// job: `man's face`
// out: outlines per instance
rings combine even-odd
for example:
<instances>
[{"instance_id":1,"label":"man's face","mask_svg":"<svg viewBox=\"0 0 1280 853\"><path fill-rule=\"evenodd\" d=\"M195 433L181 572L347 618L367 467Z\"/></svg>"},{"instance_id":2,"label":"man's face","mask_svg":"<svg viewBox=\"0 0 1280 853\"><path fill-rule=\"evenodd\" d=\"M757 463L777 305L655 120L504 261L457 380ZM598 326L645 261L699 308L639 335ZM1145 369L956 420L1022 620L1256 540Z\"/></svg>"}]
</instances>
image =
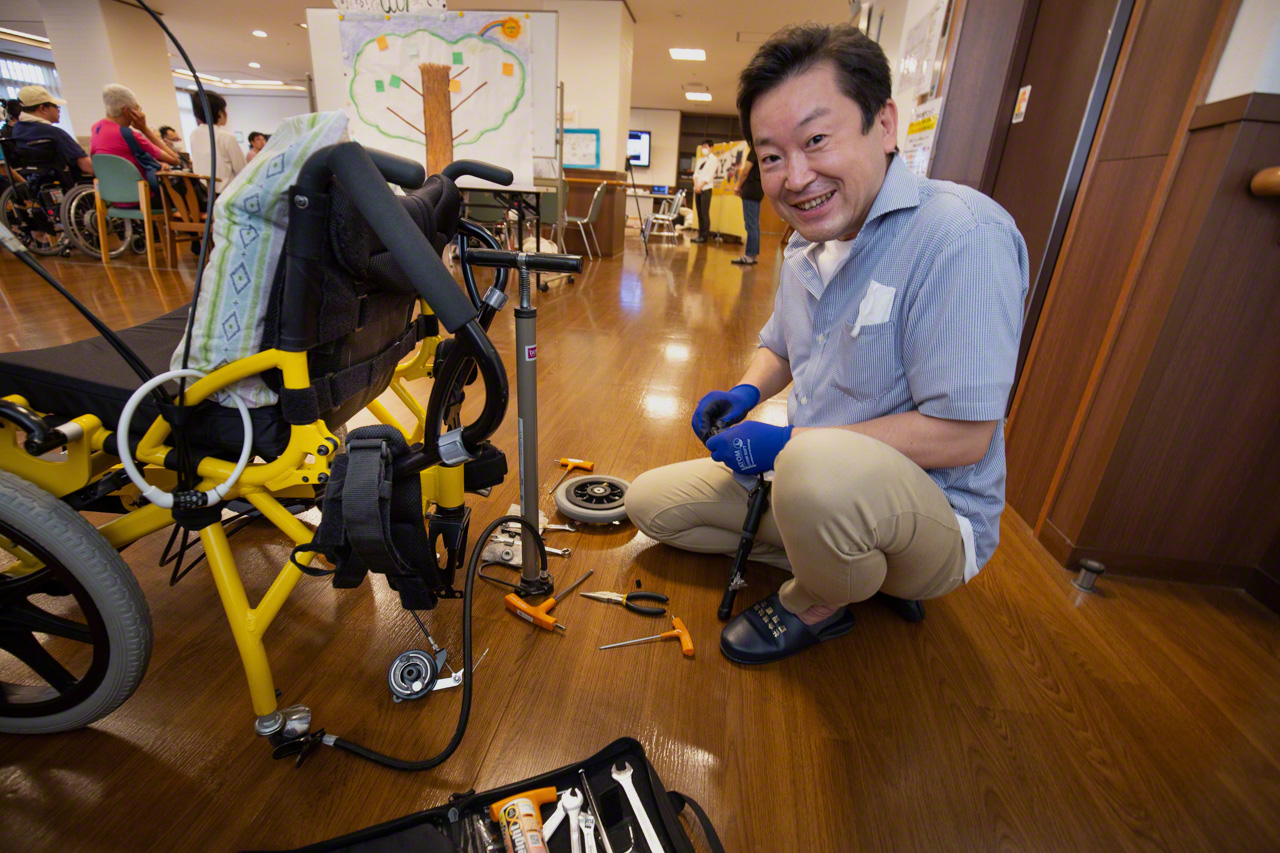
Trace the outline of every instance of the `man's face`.
<instances>
[{"instance_id":1,"label":"man's face","mask_svg":"<svg viewBox=\"0 0 1280 853\"><path fill-rule=\"evenodd\" d=\"M170 130L164 134L163 140L167 143L179 142L179 137L176 131Z\"/></svg>"},{"instance_id":2,"label":"man's face","mask_svg":"<svg viewBox=\"0 0 1280 853\"><path fill-rule=\"evenodd\" d=\"M60 106L50 103L44 103L37 108L34 114L52 123L57 123L60 118Z\"/></svg>"},{"instance_id":3,"label":"man's face","mask_svg":"<svg viewBox=\"0 0 1280 853\"><path fill-rule=\"evenodd\" d=\"M897 115L895 102L887 101L867 134L862 133L862 113L859 105L840 90L834 65L826 61L805 72L794 76L757 98L749 114L764 192L782 218L810 242L853 238L861 227L886 175L888 156L896 147Z\"/></svg>"}]
</instances>

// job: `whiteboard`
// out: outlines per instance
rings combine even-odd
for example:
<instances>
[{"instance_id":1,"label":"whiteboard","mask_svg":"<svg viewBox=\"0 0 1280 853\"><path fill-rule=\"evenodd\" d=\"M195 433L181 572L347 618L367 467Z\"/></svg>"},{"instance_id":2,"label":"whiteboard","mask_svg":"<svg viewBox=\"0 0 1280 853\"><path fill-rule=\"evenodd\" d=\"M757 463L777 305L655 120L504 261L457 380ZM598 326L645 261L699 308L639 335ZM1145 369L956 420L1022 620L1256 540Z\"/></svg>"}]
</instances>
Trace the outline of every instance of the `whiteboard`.
<instances>
[{"instance_id":1,"label":"whiteboard","mask_svg":"<svg viewBox=\"0 0 1280 853\"><path fill-rule=\"evenodd\" d=\"M533 116L533 156L555 158L558 97L558 12L520 12L521 16L528 15L531 44L531 68L529 73ZM343 110L348 101L348 82L344 77L338 10L308 8L307 13L308 29L317 109L321 111ZM493 186L464 178L459 184L465 186ZM495 18L508 17L512 12L493 12ZM517 189L532 190L530 185L511 187ZM485 14L468 10L468 16Z\"/></svg>"}]
</instances>

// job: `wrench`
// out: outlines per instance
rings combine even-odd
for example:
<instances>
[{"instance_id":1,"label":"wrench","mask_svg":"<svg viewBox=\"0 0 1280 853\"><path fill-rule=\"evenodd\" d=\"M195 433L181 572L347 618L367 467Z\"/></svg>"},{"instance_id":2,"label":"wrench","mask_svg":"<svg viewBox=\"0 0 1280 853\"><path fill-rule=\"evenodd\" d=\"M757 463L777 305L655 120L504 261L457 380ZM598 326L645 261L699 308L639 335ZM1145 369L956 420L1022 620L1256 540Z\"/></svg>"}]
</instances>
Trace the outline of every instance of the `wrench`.
<instances>
[{"instance_id":1,"label":"wrench","mask_svg":"<svg viewBox=\"0 0 1280 853\"><path fill-rule=\"evenodd\" d=\"M573 788L576 798L566 802L566 810L570 835L571 853L582 853L582 844L579 820L583 799L582 794Z\"/></svg>"},{"instance_id":2,"label":"wrench","mask_svg":"<svg viewBox=\"0 0 1280 853\"><path fill-rule=\"evenodd\" d=\"M572 548L559 549L543 545L546 553L566 558L570 557L572 552Z\"/></svg>"},{"instance_id":3,"label":"wrench","mask_svg":"<svg viewBox=\"0 0 1280 853\"><path fill-rule=\"evenodd\" d=\"M595 841L595 828L596 822L593 816L588 812L584 811L579 816L579 823L582 830L584 853L597 853Z\"/></svg>"},{"instance_id":4,"label":"wrench","mask_svg":"<svg viewBox=\"0 0 1280 853\"><path fill-rule=\"evenodd\" d=\"M576 788L570 788L561 797L553 813L543 825L543 839L548 839L554 834L570 809L575 817L573 831L576 835L576 816L584 801L582 793Z\"/></svg>"},{"instance_id":5,"label":"wrench","mask_svg":"<svg viewBox=\"0 0 1280 853\"><path fill-rule=\"evenodd\" d=\"M545 524L541 529L544 534L547 531L559 531L575 533L577 532L577 527L573 525Z\"/></svg>"},{"instance_id":6,"label":"wrench","mask_svg":"<svg viewBox=\"0 0 1280 853\"><path fill-rule=\"evenodd\" d=\"M611 768L611 773L613 777L624 789L632 809L636 816L650 853L666 853L659 839L636 789L632 780L632 769L628 762L623 761L622 769Z\"/></svg>"}]
</instances>

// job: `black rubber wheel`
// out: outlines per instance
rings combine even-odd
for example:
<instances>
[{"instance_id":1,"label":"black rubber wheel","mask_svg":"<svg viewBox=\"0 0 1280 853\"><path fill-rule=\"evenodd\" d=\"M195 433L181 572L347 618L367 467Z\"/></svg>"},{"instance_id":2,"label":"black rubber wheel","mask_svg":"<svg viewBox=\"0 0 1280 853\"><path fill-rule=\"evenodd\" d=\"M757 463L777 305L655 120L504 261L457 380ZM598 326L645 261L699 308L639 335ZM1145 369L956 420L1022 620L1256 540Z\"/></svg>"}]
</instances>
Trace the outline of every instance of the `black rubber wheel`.
<instances>
[{"instance_id":1,"label":"black rubber wheel","mask_svg":"<svg viewBox=\"0 0 1280 853\"><path fill-rule=\"evenodd\" d=\"M566 480L555 492L555 503L559 512L572 520L588 523L610 523L627 519L625 507L625 495L630 483L619 478L595 474Z\"/></svg>"},{"instance_id":2,"label":"black rubber wheel","mask_svg":"<svg viewBox=\"0 0 1280 853\"><path fill-rule=\"evenodd\" d=\"M62 221L64 232L75 247L82 252L93 257L101 258L101 237L99 233L96 208L96 193L93 185L85 184L73 188L67 195L62 206ZM110 257L118 257L127 249L134 234L133 221L126 219L109 219L107 227L111 233L108 240Z\"/></svg>"},{"instance_id":3,"label":"black rubber wheel","mask_svg":"<svg viewBox=\"0 0 1280 853\"><path fill-rule=\"evenodd\" d=\"M51 733L83 728L117 708L135 691L145 672L153 643L150 614L140 587L124 561L90 523L64 503L38 487L11 474L0 472L0 733Z\"/></svg>"},{"instance_id":4,"label":"black rubber wheel","mask_svg":"<svg viewBox=\"0 0 1280 853\"><path fill-rule=\"evenodd\" d=\"M51 215L46 210L36 210L18 198L14 186L9 186L0 195L0 216L5 224L31 253L48 256L59 255L67 248L68 242L64 229L59 230L59 215L56 211Z\"/></svg>"}]
</instances>

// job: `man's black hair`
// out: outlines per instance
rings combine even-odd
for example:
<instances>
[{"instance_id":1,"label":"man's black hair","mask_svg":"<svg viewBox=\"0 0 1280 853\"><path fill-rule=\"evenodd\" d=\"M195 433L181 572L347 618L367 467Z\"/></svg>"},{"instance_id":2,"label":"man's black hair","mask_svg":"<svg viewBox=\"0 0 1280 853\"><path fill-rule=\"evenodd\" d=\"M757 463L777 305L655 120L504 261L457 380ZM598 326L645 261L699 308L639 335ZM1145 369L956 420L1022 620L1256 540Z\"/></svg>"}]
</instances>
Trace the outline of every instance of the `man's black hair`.
<instances>
[{"instance_id":1,"label":"man's black hair","mask_svg":"<svg viewBox=\"0 0 1280 853\"><path fill-rule=\"evenodd\" d=\"M215 124L219 116L226 114L227 104L225 99L217 93L206 91L206 96L213 115L213 121L208 120L205 116L199 93L193 92L191 96L193 111L196 120L203 124Z\"/></svg>"},{"instance_id":2,"label":"man's black hair","mask_svg":"<svg viewBox=\"0 0 1280 853\"><path fill-rule=\"evenodd\" d=\"M869 132L878 114L892 95L891 73L887 59L880 45L854 26L848 24L822 25L810 23L787 28L775 34L760 48L740 75L737 102L742 127L748 141L754 146L750 117L752 106L759 97L796 75L806 72L821 62L831 62L836 70L838 84L842 92L859 105L863 118L863 134Z\"/></svg>"},{"instance_id":3,"label":"man's black hair","mask_svg":"<svg viewBox=\"0 0 1280 853\"><path fill-rule=\"evenodd\" d=\"M164 138L166 133L175 129L170 126L165 125L158 127L158 133L162 140Z\"/></svg>"},{"instance_id":4,"label":"man's black hair","mask_svg":"<svg viewBox=\"0 0 1280 853\"><path fill-rule=\"evenodd\" d=\"M256 137L263 137L265 141L267 138L266 134L256 131L252 131L248 136L248 142L251 143L255 140Z\"/></svg>"},{"instance_id":5,"label":"man's black hair","mask_svg":"<svg viewBox=\"0 0 1280 853\"><path fill-rule=\"evenodd\" d=\"M703 145L710 146L714 146L714 143L709 139L704 139L702 143Z\"/></svg>"},{"instance_id":6,"label":"man's black hair","mask_svg":"<svg viewBox=\"0 0 1280 853\"><path fill-rule=\"evenodd\" d=\"M5 107L6 117L10 120L16 120L17 116L21 113L22 107L20 100L14 98L5 100Z\"/></svg>"}]
</instances>

